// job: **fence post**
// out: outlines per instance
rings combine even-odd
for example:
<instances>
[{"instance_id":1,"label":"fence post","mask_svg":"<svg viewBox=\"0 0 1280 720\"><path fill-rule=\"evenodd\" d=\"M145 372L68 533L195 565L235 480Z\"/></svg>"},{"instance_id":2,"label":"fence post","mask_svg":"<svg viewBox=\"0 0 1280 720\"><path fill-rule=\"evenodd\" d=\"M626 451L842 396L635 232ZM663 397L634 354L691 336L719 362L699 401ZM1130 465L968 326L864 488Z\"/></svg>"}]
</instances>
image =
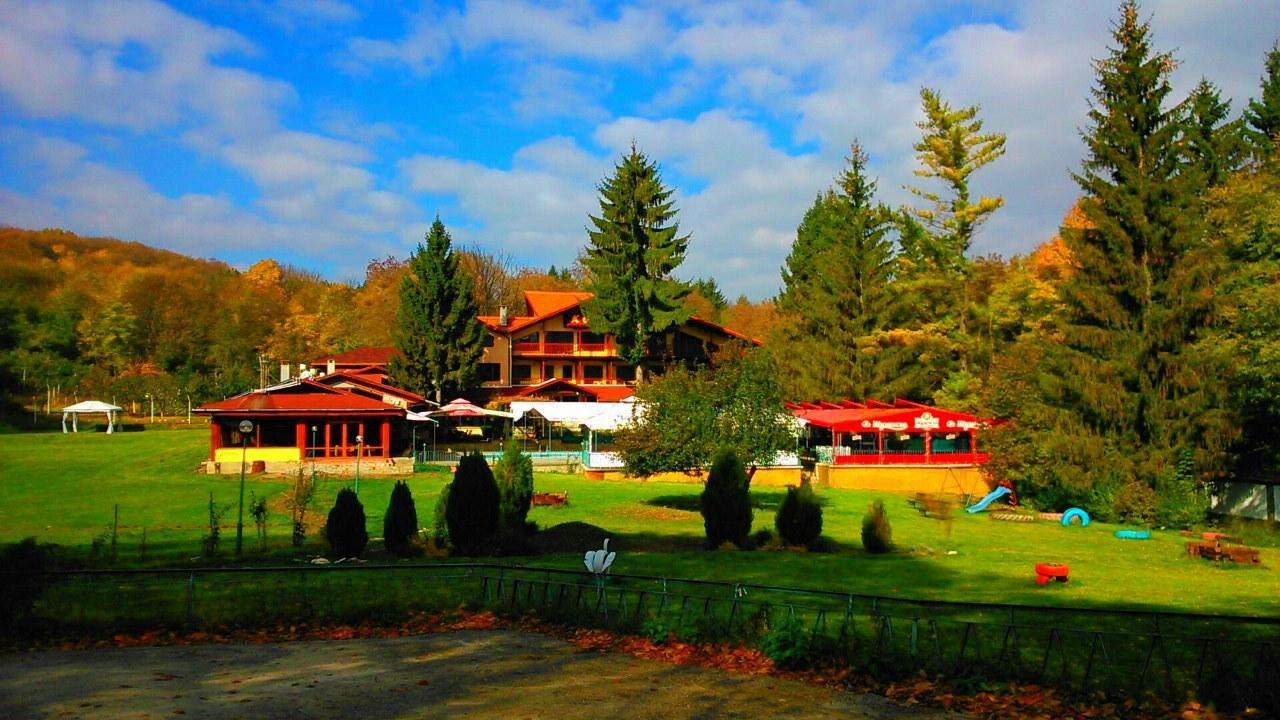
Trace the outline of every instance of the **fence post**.
<instances>
[{"instance_id":1,"label":"fence post","mask_svg":"<svg viewBox=\"0 0 1280 720\"><path fill-rule=\"evenodd\" d=\"M113 565L117 560L117 547L118 525L118 503L115 503L113 511L113 519L111 541L111 558Z\"/></svg>"},{"instance_id":2,"label":"fence post","mask_svg":"<svg viewBox=\"0 0 1280 720\"><path fill-rule=\"evenodd\" d=\"M188 629L192 629L194 620L193 615L193 598L195 573L193 569L189 574L186 591L185 608L185 624Z\"/></svg>"}]
</instances>

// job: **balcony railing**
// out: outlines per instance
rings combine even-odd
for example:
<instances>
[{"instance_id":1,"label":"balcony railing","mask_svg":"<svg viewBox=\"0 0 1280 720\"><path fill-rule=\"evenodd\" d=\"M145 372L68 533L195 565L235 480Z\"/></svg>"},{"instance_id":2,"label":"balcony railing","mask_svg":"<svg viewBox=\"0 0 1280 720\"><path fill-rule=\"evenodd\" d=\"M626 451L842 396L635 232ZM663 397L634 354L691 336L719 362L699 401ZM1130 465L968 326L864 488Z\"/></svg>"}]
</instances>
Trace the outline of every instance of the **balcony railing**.
<instances>
[{"instance_id":1,"label":"balcony railing","mask_svg":"<svg viewBox=\"0 0 1280 720\"><path fill-rule=\"evenodd\" d=\"M574 350L574 346L572 342L565 343L559 342L545 342L542 352L548 354L571 354Z\"/></svg>"},{"instance_id":2,"label":"balcony railing","mask_svg":"<svg viewBox=\"0 0 1280 720\"><path fill-rule=\"evenodd\" d=\"M532 353L540 352L540 343L536 342L516 342L513 346L515 352L534 352Z\"/></svg>"},{"instance_id":3,"label":"balcony railing","mask_svg":"<svg viewBox=\"0 0 1280 720\"><path fill-rule=\"evenodd\" d=\"M965 465L984 464L989 461L990 454L983 452L947 452L926 454L922 453L887 452L885 453L865 453L837 455L833 458L835 465Z\"/></svg>"},{"instance_id":4,"label":"balcony railing","mask_svg":"<svg viewBox=\"0 0 1280 720\"><path fill-rule=\"evenodd\" d=\"M581 342L578 346L579 351L584 352L601 352L609 350L607 342L593 343Z\"/></svg>"}]
</instances>

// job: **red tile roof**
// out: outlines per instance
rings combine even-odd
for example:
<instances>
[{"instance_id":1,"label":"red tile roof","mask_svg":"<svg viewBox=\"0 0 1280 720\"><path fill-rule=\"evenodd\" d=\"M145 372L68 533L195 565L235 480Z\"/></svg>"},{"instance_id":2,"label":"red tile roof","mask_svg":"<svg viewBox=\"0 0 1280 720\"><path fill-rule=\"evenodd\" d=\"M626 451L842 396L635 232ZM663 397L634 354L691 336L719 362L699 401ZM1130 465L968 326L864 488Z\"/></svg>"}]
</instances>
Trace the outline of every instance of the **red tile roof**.
<instances>
[{"instance_id":1,"label":"red tile roof","mask_svg":"<svg viewBox=\"0 0 1280 720\"><path fill-rule=\"evenodd\" d=\"M348 371L339 371L315 378L315 382L328 386L332 386L342 382L347 382L401 398L412 404L422 403L426 401L424 397L414 392L380 382L367 375Z\"/></svg>"},{"instance_id":2,"label":"red tile roof","mask_svg":"<svg viewBox=\"0 0 1280 720\"><path fill-rule=\"evenodd\" d=\"M356 348L345 352L326 355L311 361L312 366L326 366L329 360L333 360L336 365L360 366L371 365L386 365L397 351L394 347L374 347L367 346Z\"/></svg>"},{"instance_id":3,"label":"red tile roof","mask_svg":"<svg viewBox=\"0 0 1280 720\"><path fill-rule=\"evenodd\" d=\"M526 397L540 393L547 392L553 389L575 391L585 395L589 395L602 402L615 402L634 395L634 387L619 385L581 385L562 378L556 378L541 382L537 384L523 388L516 393L516 397Z\"/></svg>"},{"instance_id":4,"label":"red tile roof","mask_svg":"<svg viewBox=\"0 0 1280 720\"><path fill-rule=\"evenodd\" d=\"M564 311L594 297L593 293L581 291L525 291L524 295L529 316L544 317Z\"/></svg>"},{"instance_id":5,"label":"red tile roof","mask_svg":"<svg viewBox=\"0 0 1280 720\"><path fill-rule=\"evenodd\" d=\"M341 389L329 387L311 380L302 380L295 382L245 393L220 401L209 403L197 408L194 412L208 414L231 413L248 413L349 412L402 413L403 409Z\"/></svg>"}]
</instances>

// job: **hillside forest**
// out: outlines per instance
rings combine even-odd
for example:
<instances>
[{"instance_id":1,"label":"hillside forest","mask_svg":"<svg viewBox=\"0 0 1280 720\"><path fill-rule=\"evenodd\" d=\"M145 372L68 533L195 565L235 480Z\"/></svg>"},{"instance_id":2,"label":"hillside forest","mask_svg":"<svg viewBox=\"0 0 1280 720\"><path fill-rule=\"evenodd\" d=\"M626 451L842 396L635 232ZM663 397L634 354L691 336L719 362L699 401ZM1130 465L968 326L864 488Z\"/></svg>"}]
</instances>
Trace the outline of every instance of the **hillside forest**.
<instances>
[{"instance_id":1,"label":"hillside forest","mask_svg":"<svg viewBox=\"0 0 1280 720\"><path fill-rule=\"evenodd\" d=\"M1140 518L1184 525L1202 514L1214 481L1274 474L1280 463L1276 440L1280 400L1280 45L1261 58L1258 97L1234 111L1208 79L1176 98L1169 79L1177 58L1150 46L1150 28L1134 3L1125 3L1113 25L1112 42L1099 55L1083 138L1085 159L1073 173L1080 199L1064 211L1060 231L1024 256L974 256L970 244L1004 200L975 193L973 178L1006 153L1004 134L984 126L980 111L922 88L914 203L900 208L883 205L870 169L873 151L852 140L846 166L798 221L776 298L726 300L712 277L685 283L684 310L759 338L790 399L903 398L979 413L997 423L983 438L995 476L1016 481L1020 493L1045 506L1083 505L1104 518ZM266 259L243 270L134 243L52 230L0 229L0 385L5 423L88 396L124 404L155 401L166 415L272 381L280 362L298 363L362 345L390 345L408 259L373 258L359 283L338 282ZM481 315L521 306L525 289L591 289L595 281L589 262L562 269L522 267L478 247L457 250Z\"/></svg>"}]
</instances>

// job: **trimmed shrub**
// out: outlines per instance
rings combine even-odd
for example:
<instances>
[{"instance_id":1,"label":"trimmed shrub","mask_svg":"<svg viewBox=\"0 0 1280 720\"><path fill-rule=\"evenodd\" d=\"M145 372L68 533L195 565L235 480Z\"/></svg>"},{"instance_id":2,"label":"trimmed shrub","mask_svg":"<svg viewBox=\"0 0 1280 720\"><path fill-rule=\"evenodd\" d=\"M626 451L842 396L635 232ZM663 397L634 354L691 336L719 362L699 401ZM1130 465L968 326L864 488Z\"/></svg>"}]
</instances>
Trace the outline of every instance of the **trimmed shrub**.
<instances>
[{"instance_id":1,"label":"trimmed shrub","mask_svg":"<svg viewBox=\"0 0 1280 720\"><path fill-rule=\"evenodd\" d=\"M446 509L446 522L451 543L464 552L474 553L481 547L482 543L494 535L498 528L499 492L493 474L483 456L476 451L461 458L450 487Z\"/></svg>"},{"instance_id":2,"label":"trimmed shrub","mask_svg":"<svg viewBox=\"0 0 1280 720\"><path fill-rule=\"evenodd\" d=\"M409 549L411 539L416 536L418 529L418 519L415 504L409 487L405 481L398 481L393 488L383 523L383 537L387 549L398 554L405 554Z\"/></svg>"},{"instance_id":3,"label":"trimmed shrub","mask_svg":"<svg viewBox=\"0 0 1280 720\"><path fill-rule=\"evenodd\" d=\"M700 499L700 507L703 518L708 547L715 548L726 542L730 542L739 547L747 547L749 534L752 526L753 512L749 490L749 479L741 461L731 449L724 449L717 453Z\"/></svg>"},{"instance_id":4,"label":"trimmed shrub","mask_svg":"<svg viewBox=\"0 0 1280 720\"><path fill-rule=\"evenodd\" d=\"M775 526L779 535L788 545L808 547L816 541L822 532L822 509L818 499L806 482L798 487L789 487L775 517Z\"/></svg>"},{"instance_id":5,"label":"trimmed shrub","mask_svg":"<svg viewBox=\"0 0 1280 720\"><path fill-rule=\"evenodd\" d=\"M500 496L499 511L499 525L505 532L521 532L525 531L527 516L530 508L534 486L532 458L521 451L514 437L507 441L502 458L495 466L494 473Z\"/></svg>"},{"instance_id":6,"label":"trimmed shrub","mask_svg":"<svg viewBox=\"0 0 1280 720\"><path fill-rule=\"evenodd\" d=\"M876 500L870 505L868 513L864 517L862 525L862 543L867 552L874 553L885 553L890 551L892 547L891 527L882 501Z\"/></svg>"},{"instance_id":7,"label":"trimmed shrub","mask_svg":"<svg viewBox=\"0 0 1280 720\"><path fill-rule=\"evenodd\" d=\"M334 555L340 558L358 557L363 553L368 541L365 512L356 494L349 488L343 488L338 493L333 507L328 514L325 530L326 538Z\"/></svg>"},{"instance_id":8,"label":"trimmed shrub","mask_svg":"<svg viewBox=\"0 0 1280 720\"><path fill-rule=\"evenodd\" d=\"M450 544L449 534L446 514L447 512L448 500L452 486L452 481L443 486L434 508L432 536L438 548L444 548Z\"/></svg>"}]
</instances>

